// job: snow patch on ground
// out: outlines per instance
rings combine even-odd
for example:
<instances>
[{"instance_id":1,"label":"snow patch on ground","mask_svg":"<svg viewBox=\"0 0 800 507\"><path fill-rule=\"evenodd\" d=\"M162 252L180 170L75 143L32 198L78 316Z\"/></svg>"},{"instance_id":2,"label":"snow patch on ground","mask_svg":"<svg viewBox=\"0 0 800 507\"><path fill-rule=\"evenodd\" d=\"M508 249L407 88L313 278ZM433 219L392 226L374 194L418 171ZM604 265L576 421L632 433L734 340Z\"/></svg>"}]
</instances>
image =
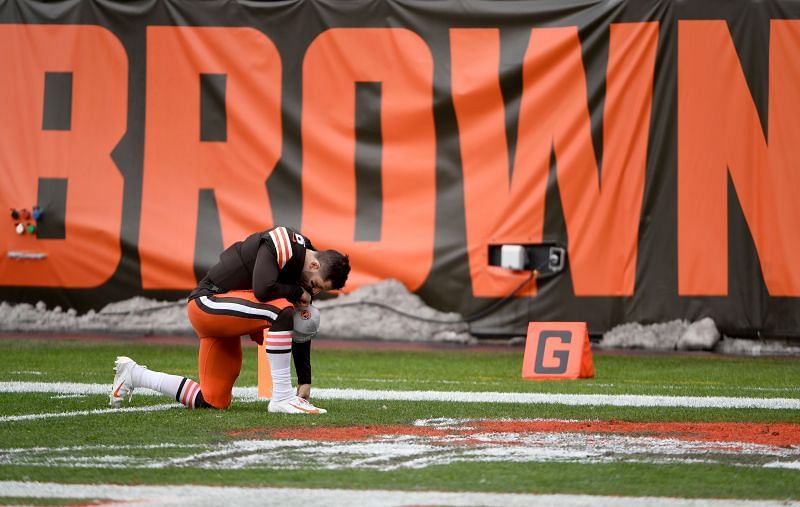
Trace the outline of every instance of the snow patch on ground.
<instances>
[{"instance_id":1,"label":"snow patch on ground","mask_svg":"<svg viewBox=\"0 0 800 507\"><path fill-rule=\"evenodd\" d=\"M684 320L674 320L669 322L646 325L638 323L628 323L617 326L605 333L598 345L603 348L633 348L657 350L675 350L679 339L688 327L689 323Z\"/></svg>"},{"instance_id":2,"label":"snow patch on ground","mask_svg":"<svg viewBox=\"0 0 800 507\"><path fill-rule=\"evenodd\" d=\"M476 338L471 335L467 324L458 313L443 313L428 306L416 295L412 294L398 280L388 280L362 287L348 294L314 303L323 312L319 336L340 339L374 339L392 341L469 343L476 343ZM161 301L138 297L109 304L97 312L93 311L80 315L73 309L64 310L60 307L49 309L41 301L35 305L0 302L0 331L13 332L96 333L154 335L195 335L186 313L186 300L174 301Z\"/></svg>"},{"instance_id":3,"label":"snow patch on ground","mask_svg":"<svg viewBox=\"0 0 800 507\"><path fill-rule=\"evenodd\" d=\"M0 301L0 331L104 334L108 333L152 335L162 334L173 335L189 335L194 333L188 320L185 301L160 301L139 297L107 305L98 312L92 310L80 316L74 309L63 310L59 305L49 310L41 300L35 306L27 303L13 304Z\"/></svg>"},{"instance_id":4,"label":"snow patch on ground","mask_svg":"<svg viewBox=\"0 0 800 507\"><path fill-rule=\"evenodd\" d=\"M707 317L692 323L685 320L677 320L647 325L636 323L628 323L617 326L605 333L596 347L608 349L635 349L673 351L711 351L724 354L757 356L764 355L800 356L800 343L785 340L741 339L722 335L711 318Z\"/></svg>"},{"instance_id":5,"label":"snow patch on ground","mask_svg":"<svg viewBox=\"0 0 800 507\"><path fill-rule=\"evenodd\" d=\"M407 342L439 342L473 344L478 340L470 334L469 326L460 314L441 312L426 305L420 297L409 292L400 281L391 279L364 286L348 294L315 302L322 314L319 336L323 338L348 339L365 339ZM42 301L36 304L0 302L0 332L38 332L96 334L165 335L195 335L186 315L186 300L161 301L136 297L108 304L98 312L92 311L79 315L74 309L48 308ZM800 345L795 341L737 339L721 335L712 319L705 318L693 323L683 320L652 324L626 323L609 330L595 347L610 349L683 350L705 350L738 355L800 355ZM524 336L510 340L511 344L525 343Z\"/></svg>"},{"instance_id":6,"label":"snow patch on ground","mask_svg":"<svg viewBox=\"0 0 800 507\"><path fill-rule=\"evenodd\" d=\"M398 341L423 341L465 343L472 343L477 340L470 334L468 325L458 313L444 313L427 306L420 297L409 292L402 283L396 280L387 280L380 283L364 286L349 294L315 303L322 313L320 335L337 338L376 339Z\"/></svg>"}]
</instances>

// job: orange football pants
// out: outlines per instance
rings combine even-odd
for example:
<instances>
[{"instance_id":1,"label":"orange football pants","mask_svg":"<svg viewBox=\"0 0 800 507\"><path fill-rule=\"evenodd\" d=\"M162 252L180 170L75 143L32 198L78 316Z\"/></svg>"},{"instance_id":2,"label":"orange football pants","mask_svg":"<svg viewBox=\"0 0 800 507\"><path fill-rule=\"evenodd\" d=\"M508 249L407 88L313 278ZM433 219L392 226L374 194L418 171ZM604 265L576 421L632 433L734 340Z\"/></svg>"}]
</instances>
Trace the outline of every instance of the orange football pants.
<instances>
[{"instance_id":1,"label":"orange football pants","mask_svg":"<svg viewBox=\"0 0 800 507\"><path fill-rule=\"evenodd\" d=\"M219 409L229 408L232 400L232 388L241 371L242 357L241 336L248 335L259 344L263 341L263 330L270 327L282 309L293 306L287 300L281 299L263 303L257 300L252 291L231 291L224 293L192 299L187 306L189 320L200 339L198 362L199 381L203 398L212 406Z\"/></svg>"}]
</instances>

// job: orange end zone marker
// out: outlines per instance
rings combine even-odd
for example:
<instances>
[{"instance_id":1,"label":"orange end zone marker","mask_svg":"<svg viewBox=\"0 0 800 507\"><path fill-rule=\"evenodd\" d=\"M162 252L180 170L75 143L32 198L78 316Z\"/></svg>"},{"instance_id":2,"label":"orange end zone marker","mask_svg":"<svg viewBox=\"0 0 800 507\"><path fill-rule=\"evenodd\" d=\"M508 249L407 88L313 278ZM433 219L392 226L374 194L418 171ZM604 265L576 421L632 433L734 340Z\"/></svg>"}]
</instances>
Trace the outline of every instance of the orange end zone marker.
<instances>
[{"instance_id":1,"label":"orange end zone marker","mask_svg":"<svg viewBox=\"0 0 800 507\"><path fill-rule=\"evenodd\" d=\"M258 345L257 348L258 359L257 363L258 371L258 398L271 398L272 394L272 382L271 371L266 351L266 345ZM264 339L264 344L267 342Z\"/></svg>"},{"instance_id":2,"label":"orange end zone marker","mask_svg":"<svg viewBox=\"0 0 800 507\"><path fill-rule=\"evenodd\" d=\"M585 322L530 322L528 329L522 369L522 377L526 379L565 379L588 378L594 377L594 369L587 325Z\"/></svg>"}]
</instances>

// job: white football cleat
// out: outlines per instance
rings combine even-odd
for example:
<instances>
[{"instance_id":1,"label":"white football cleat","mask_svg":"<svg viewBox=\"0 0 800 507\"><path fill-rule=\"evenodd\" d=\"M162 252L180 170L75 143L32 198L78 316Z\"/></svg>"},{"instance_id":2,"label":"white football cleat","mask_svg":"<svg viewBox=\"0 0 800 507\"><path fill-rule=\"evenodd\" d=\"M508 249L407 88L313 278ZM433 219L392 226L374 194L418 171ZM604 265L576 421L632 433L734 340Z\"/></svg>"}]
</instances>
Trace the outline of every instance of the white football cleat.
<instances>
[{"instance_id":1,"label":"white football cleat","mask_svg":"<svg viewBox=\"0 0 800 507\"><path fill-rule=\"evenodd\" d=\"M119 407L122 400L127 397L127 402L131 401L134 388L132 382L132 370L137 364L134 360L125 356L117 356L114 369L116 373L112 386L109 405L115 407Z\"/></svg>"},{"instance_id":2,"label":"white football cleat","mask_svg":"<svg viewBox=\"0 0 800 507\"><path fill-rule=\"evenodd\" d=\"M304 398L297 396L281 401L271 400L268 406L268 412L273 413L300 414L323 414L327 412L327 410L316 407Z\"/></svg>"}]
</instances>

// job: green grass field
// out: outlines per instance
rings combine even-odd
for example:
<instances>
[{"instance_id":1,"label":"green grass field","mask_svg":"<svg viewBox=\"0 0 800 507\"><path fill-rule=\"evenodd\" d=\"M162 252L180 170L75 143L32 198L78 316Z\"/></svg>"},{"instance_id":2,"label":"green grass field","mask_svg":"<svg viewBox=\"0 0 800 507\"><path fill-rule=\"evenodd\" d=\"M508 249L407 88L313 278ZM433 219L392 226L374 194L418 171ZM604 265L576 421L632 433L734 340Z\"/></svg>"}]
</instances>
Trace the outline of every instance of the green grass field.
<instances>
[{"instance_id":1,"label":"green grass field","mask_svg":"<svg viewBox=\"0 0 800 507\"><path fill-rule=\"evenodd\" d=\"M404 391L530 393L552 393L554 402L534 403L429 401L381 399L345 399L325 395L313 401L330 413L311 417L267 414L266 401L237 397L227 412L163 407L168 398L137 393L128 407L153 411L106 411L108 397L97 389L112 382L114 356L126 354L153 369L196 378L196 349L186 345L149 345L134 341L89 342L0 340L0 461L0 478L4 481L37 481L78 484L183 484L430 491L565 494L793 500L800 499L800 411L791 402L800 399L800 361L796 358L746 358L699 355L627 355L595 353L596 378L573 381L527 381L520 378L522 350L476 351L458 348L418 351L315 348L313 354L314 390L351 389L385 392ZM749 408L709 407L702 399L790 400L789 408ZM635 395L641 406L618 406L601 402L585 404L558 403L555 395L573 395L580 401L591 395ZM256 386L256 350L248 346L238 387ZM696 399L701 406L655 406L650 399L664 396ZM28 389L29 384L69 383L87 387L88 392L59 392L60 388ZM0 504L19 504L18 498L0 488ZM582 430L541 429L560 425L580 425ZM30 496L23 503L54 501Z\"/></svg>"}]
</instances>

